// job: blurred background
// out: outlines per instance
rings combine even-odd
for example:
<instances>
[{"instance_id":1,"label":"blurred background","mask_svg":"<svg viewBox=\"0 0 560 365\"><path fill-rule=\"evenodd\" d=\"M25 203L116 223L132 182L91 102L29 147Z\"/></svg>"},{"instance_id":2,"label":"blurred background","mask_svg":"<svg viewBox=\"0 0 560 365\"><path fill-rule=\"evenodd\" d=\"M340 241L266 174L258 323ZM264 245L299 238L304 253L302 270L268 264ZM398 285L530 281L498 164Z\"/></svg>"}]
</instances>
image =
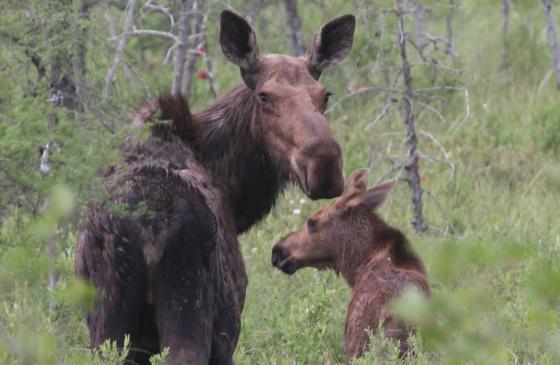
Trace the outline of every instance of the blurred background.
<instances>
[{"instance_id":1,"label":"blurred background","mask_svg":"<svg viewBox=\"0 0 560 365\"><path fill-rule=\"evenodd\" d=\"M350 12L358 18L353 50L343 64L324 73L321 80L333 94L327 114L336 137L343 147L345 175L360 167L370 167L370 184L394 176L400 182L380 214L392 225L404 231L427 266L434 293L430 301L410 292L394 305L399 314L419 327L413 341L416 354L407 364L560 364L560 58L559 54L560 2L553 0L378 0L374 1L296 0L196 1L118 0L0 1L0 364L119 364L127 353L109 343L93 356L87 349L88 335L83 317L96 296L91 287L73 278L73 251L84 206L103 197L103 184L95 173L119 160L118 145L130 130L129 119L135 107L159 94L180 91L187 95L193 110L199 110L241 81L238 69L222 56L218 41L219 13L227 8L245 16L255 28L261 52L302 55L315 32L328 20ZM351 293L343 279L330 272L303 270L290 278L270 266L270 249L281 236L302 224L308 215L327 202L311 202L294 187L285 193L270 216L240 240L250 278L240 340L235 355L237 364L339 364L345 362L343 345L345 312ZM374 350L357 364L372 364L378 361ZM400 362L392 350L390 363ZM386 342L374 335L373 342Z\"/></svg>"}]
</instances>

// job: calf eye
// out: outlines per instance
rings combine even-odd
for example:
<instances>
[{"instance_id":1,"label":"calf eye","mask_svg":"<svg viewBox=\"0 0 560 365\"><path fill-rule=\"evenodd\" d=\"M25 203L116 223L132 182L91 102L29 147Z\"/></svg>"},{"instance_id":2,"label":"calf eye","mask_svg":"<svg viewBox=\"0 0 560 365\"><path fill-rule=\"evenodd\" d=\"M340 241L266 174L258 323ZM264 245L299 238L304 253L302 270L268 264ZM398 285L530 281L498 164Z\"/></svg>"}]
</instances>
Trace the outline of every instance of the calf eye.
<instances>
[{"instance_id":1,"label":"calf eye","mask_svg":"<svg viewBox=\"0 0 560 365\"><path fill-rule=\"evenodd\" d=\"M261 103L265 103L269 102L269 98L268 94L264 93L265 92L261 92L257 95Z\"/></svg>"},{"instance_id":2,"label":"calf eye","mask_svg":"<svg viewBox=\"0 0 560 365\"><path fill-rule=\"evenodd\" d=\"M317 230L317 226L318 224L317 220L310 218L309 220L308 218L307 224L308 230L311 232L315 232Z\"/></svg>"}]
</instances>

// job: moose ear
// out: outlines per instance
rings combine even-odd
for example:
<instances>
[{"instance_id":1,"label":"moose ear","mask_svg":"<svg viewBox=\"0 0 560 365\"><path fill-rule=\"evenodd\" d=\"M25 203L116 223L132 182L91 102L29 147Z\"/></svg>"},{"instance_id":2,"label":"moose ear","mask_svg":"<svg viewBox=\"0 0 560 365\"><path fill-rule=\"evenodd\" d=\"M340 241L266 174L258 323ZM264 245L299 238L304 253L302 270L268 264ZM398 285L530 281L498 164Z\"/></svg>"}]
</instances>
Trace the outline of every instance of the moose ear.
<instances>
[{"instance_id":1,"label":"moose ear","mask_svg":"<svg viewBox=\"0 0 560 365\"><path fill-rule=\"evenodd\" d=\"M372 209L376 209L382 205L393 189L395 187L397 180L393 179L394 180L388 180L380 183L376 185L367 191L365 195L364 202L366 204Z\"/></svg>"},{"instance_id":2,"label":"moose ear","mask_svg":"<svg viewBox=\"0 0 560 365\"><path fill-rule=\"evenodd\" d=\"M353 172L345 184L344 191L339 199L343 203L345 207L352 207L357 205L361 203L366 193L367 187L367 181L369 170L364 168L365 169L360 169Z\"/></svg>"},{"instance_id":3,"label":"moose ear","mask_svg":"<svg viewBox=\"0 0 560 365\"><path fill-rule=\"evenodd\" d=\"M332 20L323 26L315 35L307 50L306 55L311 75L318 80L321 74L327 67L335 65L344 60L349 53L352 47L356 21L354 15L345 15Z\"/></svg>"},{"instance_id":4,"label":"moose ear","mask_svg":"<svg viewBox=\"0 0 560 365\"><path fill-rule=\"evenodd\" d=\"M221 13L220 34L220 42L222 51L228 60L240 67L242 77L249 88L254 89L255 85L254 75L257 71L259 62L259 52L254 31L246 20L231 11L226 10Z\"/></svg>"}]
</instances>

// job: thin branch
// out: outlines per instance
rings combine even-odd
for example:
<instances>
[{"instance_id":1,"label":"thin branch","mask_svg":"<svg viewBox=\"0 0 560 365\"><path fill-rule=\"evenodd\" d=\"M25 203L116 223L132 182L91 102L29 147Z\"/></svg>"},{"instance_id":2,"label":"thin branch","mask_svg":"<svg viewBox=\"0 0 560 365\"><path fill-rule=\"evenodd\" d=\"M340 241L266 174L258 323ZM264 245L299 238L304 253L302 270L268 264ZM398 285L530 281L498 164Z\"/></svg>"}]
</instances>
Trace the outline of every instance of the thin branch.
<instances>
[{"instance_id":1,"label":"thin branch","mask_svg":"<svg viewBox=\"0 0 560 365\"><path fill-rule=\"evenodd\" d=\"M444 162L450 166L451 172L451 176L453 179L456 175L456 167L455 165L450 158L449 155L441 143L430 133L426 131L419 130L418 133L423 136L427 138L438 148L444 159L442 162Z\"/></svg>"},{"instance_id":2,"label":"thin branch","mask_svg":"<svg viewBox=\"0 0 560 365\"><path fill-rule=\"evenodd\" d=\"M124 38L125 37L127 38L131 36L157 36L161 37L166 38L175 42L179 42L179 37L170 32L161 31L157 30L141 29L137 29L133 28L133 31L125 32L118 36L110 39L112 41Z\"/></svg>"},{"instance_id":3,"label":"thin branch","mask_svg":"<svg viewBox=\"0 0 560 365\"><path fill-rule=\"evenodd\" d=\"M115 51L115 55L113 63L109 70L107 72L105 79L105 83L102 92L102 97L108 97L111 85L115 77L117 69L121 61L121 58L127 42L129 36L122 35L120 38ZM129 0L127 7L127 11L124 23L123 28L124 33L126 34L132 25L134 17L134 13L136 5L136 0Z\"/></svg>"}]
</instances>

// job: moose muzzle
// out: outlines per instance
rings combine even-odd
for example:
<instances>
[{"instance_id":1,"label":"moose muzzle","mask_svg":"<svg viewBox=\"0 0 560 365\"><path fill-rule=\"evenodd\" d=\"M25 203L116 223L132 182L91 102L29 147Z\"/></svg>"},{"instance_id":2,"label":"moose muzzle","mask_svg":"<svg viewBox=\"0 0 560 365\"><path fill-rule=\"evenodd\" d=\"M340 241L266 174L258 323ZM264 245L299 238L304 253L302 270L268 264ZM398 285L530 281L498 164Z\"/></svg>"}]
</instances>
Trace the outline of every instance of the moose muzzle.
<instances>
[{"instance_id":1,"label":"moose muzzle","mask_svg":"<svg viewBox=\"0 0 560 365\"><path fill-rule=\"evenodd\" d=\"M342 193L344 185L344 181L342 173L342 165L341 150L338 144L332 137L327 140L323 140L315 141L304 146L297 155L295 160L296 166L296 172L301 187L305 194L312 200L333 198L338 196Z\"/></svg>"}]
</instances>

